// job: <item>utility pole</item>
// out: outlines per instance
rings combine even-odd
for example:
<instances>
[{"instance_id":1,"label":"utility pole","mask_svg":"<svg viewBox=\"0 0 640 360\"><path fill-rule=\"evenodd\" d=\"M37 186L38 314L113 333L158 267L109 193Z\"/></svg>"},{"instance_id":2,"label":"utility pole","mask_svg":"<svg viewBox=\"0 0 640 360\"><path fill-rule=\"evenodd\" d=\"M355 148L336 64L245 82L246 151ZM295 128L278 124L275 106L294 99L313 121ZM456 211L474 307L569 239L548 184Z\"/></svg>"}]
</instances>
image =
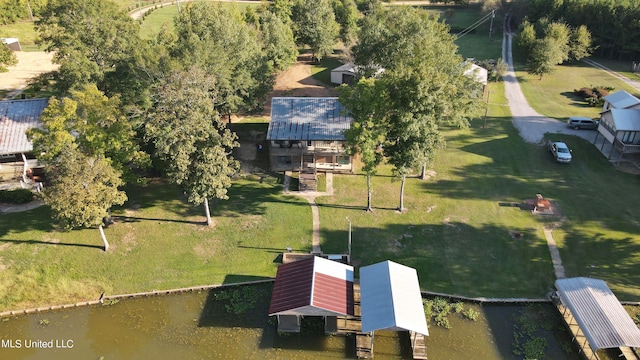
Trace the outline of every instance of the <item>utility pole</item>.
<instances>
[{"instance_id":1,"label":"utility pole","mask_svg":"<svg viewBox=\"0 0 640 360\"><path fill-rule=\"evenodd\" d=\"M349 224L348 231L348 249L349 263L351 260L351 253L352 235L352 224L349 218L347 216L346 219L347 220Z\"/></svg>"},{"instance_id":2,"label":"utility pole","mask_svg":"<svg viewBox=\"0 0 640 360\"><path fill-rule=\"evenodd\" d=\"M26 2L30 16L31 22L34 22L34 19L32 9L31 9L29 1L27 0Z\"/></svg>"},{"instance_id":3,"label":"utility pole","mask_svg":"<svg viewBox=\"0 0 640 360\"><path fill-rule=\"evenodd\" d=\"M484 129L486 126L486 121L487 117L488 109L489 104L490 90L488 90L486 104L483 127Z\"/></svg>"},{"instance_id":4,"label":"utility pole","mask_svg":"<svg viewBox=\"0 0 640 360\"><path fill-rule=\"evenodd\" d=\"M489 39L492 40L492 35L493 21L495 17L495 10L492 10L491 17L490 27L489 34Z\"/></svg>"}]
</instances>

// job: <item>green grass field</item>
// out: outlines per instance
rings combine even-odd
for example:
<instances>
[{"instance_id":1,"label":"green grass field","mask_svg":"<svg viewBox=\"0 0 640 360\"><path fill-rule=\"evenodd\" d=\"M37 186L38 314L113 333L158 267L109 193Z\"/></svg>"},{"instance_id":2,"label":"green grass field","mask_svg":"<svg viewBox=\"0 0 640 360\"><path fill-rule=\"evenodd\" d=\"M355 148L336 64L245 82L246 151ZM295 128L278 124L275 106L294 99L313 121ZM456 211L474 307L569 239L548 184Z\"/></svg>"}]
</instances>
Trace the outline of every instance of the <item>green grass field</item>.
<instances>
[{"instance_id":1,"label":"green grass field","mask_svg":"<svg viewBox=\"0 0 640 360\"><path fill-rule=\"evenodd\" d=\"M614 86L614 91L623 90L638 95L640 92L622 81L606 73L581 62L571 65L561 65L556 67L556 71L550 75L545 75L541 81L538 76L527 74L523 66L516 64L516 75L523 91L529 103L537 112L546 116L561 119L571 116L577 116L598 117L601 108L588 106L584 101L574 95L573 91L582 87L603 86Z\"/></svg>"},{"instance_id":2,"label":"green grass field","mask_svg":"<svg viewBox=\"0 0 640 360\"><path fill-rule=\"evenodd\" d=\"M384 165L373 181L373 214L362 211L366 203L366 186L363 174L334 176L334 197L319 198L322 248L326 254L347 251L347 216L353 224L353 263L361 266L389 259L417 268L423 290L484 297L543 297L554 283L553 269L542 228L552 226L568 276L592 276L604 279L622 300L640 300L640 225L635 211L640 199L637 176L619 172L588 142L568 136L561 137L573 150L574 160L570 165L556 164L544 147L524 143L513 127L501 83L490 83L491 103L485 128L483 119L475 119L468 130L442 128L448 147L439 151L430 180L408 179L405 194L406 213L397 213L400 183L390 176L390 168ZM205 227L202 207L189 205L176 187L153 178L148 185L128 188L129 202L113 212L116 222L105 230L113 248L104 254L97 229L61 232L50 224L50 211L45 206L25 213L0 214L0 310L97 298L101 293L114 294L247 280L274 276L281 250L289 246L298 252L311 250L311 210L304 199L283 194L279 175L262 173L237 179L226 201L211 202L214 228ZM572 115L594 116L598 109L582 107L570 94L574 88L591 85L609 85L624 89L616 80L594 69L579 65L559 67L556 73L539 81L519 70L517 74L531 106L544 115L560 118ZM533 198L537 192L554 201L561 214L557 217L539 217L512 204ZM256 123L246 120L232 126L242 135L266 131L263 119ZM495 40L478 48L493 55L500 43ZM265 153L250 165L266 169ZM461 54L481 51L461 42ZM152 26L150 20L167 8L156 10L142 26ZM332 64L322 65L313 70L321 73Z\"/></svg>"}]
</instances>

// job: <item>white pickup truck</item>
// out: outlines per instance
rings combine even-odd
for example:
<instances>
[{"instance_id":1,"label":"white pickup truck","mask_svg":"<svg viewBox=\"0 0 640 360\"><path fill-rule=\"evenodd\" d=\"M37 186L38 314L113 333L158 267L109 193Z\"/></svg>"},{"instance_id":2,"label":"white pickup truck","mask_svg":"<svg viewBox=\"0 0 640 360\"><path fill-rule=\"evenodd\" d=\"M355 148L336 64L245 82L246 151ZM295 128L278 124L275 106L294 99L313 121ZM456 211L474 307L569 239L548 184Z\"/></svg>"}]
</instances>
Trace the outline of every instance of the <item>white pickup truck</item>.
<instances>
[{"instance_id":1,"label":"white pickup truck","mask_svg":"<svg viewBox=\"0 0 640 360\"><path fill-rule=\"evenodd\" d=\"M550 141L548 143L548 149L554 157L556 162L567 163L571 162L572 158L571 151L568 147L564 142Z\"/></svg>"}]
</instances>

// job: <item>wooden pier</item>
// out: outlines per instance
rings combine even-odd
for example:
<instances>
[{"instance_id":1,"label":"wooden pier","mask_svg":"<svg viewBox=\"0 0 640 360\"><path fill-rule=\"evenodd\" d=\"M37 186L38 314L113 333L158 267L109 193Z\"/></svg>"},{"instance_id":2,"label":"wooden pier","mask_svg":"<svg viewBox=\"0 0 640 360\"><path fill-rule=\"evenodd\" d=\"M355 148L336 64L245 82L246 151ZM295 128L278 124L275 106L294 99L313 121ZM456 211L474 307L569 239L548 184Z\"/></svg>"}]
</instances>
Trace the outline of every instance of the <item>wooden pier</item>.
<instances>
[{"instance_id":1,"label":"wooden pier","mask_svg":"<svg viewBox=\"0 0 640 360\"><path fill-rule=\"evenodd\" d=\"M580 349L580 354L582 354L584 358L589 360L594 359L599 359L596 353L591 347L579 326L575 320L570 310L560 303L558 303L557 308L564 320L566 326L573 336L572 340L576 342Z\"/></svg>"},{"instance_id":2,"label":"wooden pier","mask_svg":"<svg viewBox=\"0 0 640 360\"><path fill-rule=\"evenodd\" d=\"M413 355L413 359L427 360L427 352L424 335L422 334L411 331L409 331Z\"/></svg>"}]
</instances>

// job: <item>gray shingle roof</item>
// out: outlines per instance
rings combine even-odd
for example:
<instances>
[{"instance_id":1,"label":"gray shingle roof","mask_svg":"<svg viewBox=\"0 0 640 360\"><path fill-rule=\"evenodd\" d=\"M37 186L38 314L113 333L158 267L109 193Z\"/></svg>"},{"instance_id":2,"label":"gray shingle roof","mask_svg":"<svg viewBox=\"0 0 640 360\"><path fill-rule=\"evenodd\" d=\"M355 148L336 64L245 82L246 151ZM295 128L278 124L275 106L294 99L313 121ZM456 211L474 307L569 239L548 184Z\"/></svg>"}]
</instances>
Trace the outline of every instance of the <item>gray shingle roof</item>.
<instances>
[{"instance_id":1,"label":"gray shingle roof","mask_svg":"<svg viewBox=\"0 0 640 360\"><path fill-rule=\"evenodd\" d=\"M318 141L345 140L344 131L349 129L352 119L335 97L273 97L271 107L271 117L266 140L296 140L301 141L314 140Z\"/></svg>"},{"instance_id":2,"label":"gray shingle roof","mask_svg":"<svg viewBox=\"0 0 640 360\"><path fill-rule=\"evenodd\" d=\"M619 301L603 280L581 277L556 280L555 284L563 304L569 308L592 348L595 350L604 348L629 347L640 347L640 331Z\"/></svg>"},{"instance_id":3,"label":"gray shingle roof","mask_svg":"<svg viewBox=\"0 0 640 360\"><path fill-rule=\"evenodd\" d=\"M0 101L0 155L22 153L32 151L32 144L26 137L26 130L38 126L41 113L47 105L48 99L27 99L25 100L10 100Z\"/></svg>"}]
</instances>

